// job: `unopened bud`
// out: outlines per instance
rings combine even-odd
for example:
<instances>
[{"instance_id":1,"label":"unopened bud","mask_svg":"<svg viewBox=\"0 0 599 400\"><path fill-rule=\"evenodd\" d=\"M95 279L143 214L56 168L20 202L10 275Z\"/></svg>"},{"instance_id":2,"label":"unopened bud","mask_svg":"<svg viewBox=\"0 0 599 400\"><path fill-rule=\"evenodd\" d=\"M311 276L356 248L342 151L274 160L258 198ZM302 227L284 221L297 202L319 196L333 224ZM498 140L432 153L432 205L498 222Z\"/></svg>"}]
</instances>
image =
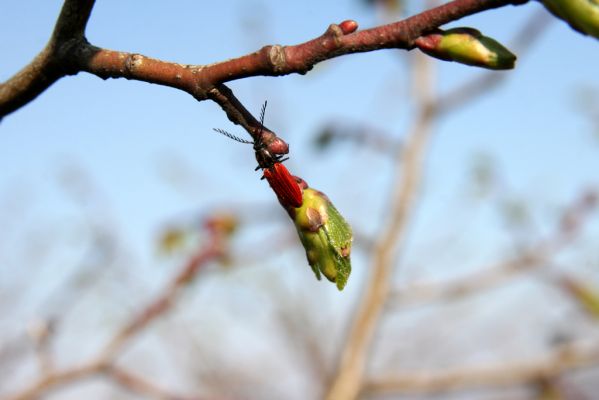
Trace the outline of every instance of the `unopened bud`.
<instances>
[{"instance_id":1,"label":"unopened bud","mask_svg":"<svg viewBox=\"0 0 599 400\"><path fill-rule=\"evenodd\" d=\"M468 65L481 67L496 70L502 70L514 68L516 56L494 39L482 35L478 30L471 28L455 28L444 31L440 30L433 33L417 38L415 44L420 50L429 55L436 58L448 61L453 61Z\"/></svg>"},{"instance_id":2,"label":"unopened bud","mask_svg":"<svg viewBox=\"0 0 599 400\"><path fill-rule=\"evenodd\" d=\"M545 7L557 17L565 21L574 29L584 34L592 36L599 39L599 0L542 0Z\"/></svg>"},{"instance_id":3,"label":"unopened bud","mask_svg":"<svg viewBox=\"0 0 599 400\"><path fill-rule=\"evenodd\" d=\"M346 35L352 33L356 31L358 27L358 23L356 21L352 20L345 20L339 24L339 26L344 34Z\"/></svg>"},{"instance_id":4,"label":"unopened bud","mask_svg":"<svg viewBox=\"0 0 599 400\"><path fill-rule=\"evenodd\" d=\"M301 207L295 209L293 219L301 241L305 249L308 261L317 278L321 280L321 272L330 281L336 283L337 288L341 290L345 287L351 271L350 252L351 252L352 232L351 228L324 193L307 187L303 192L303 202Z\"/></svg>"}]
</instances>

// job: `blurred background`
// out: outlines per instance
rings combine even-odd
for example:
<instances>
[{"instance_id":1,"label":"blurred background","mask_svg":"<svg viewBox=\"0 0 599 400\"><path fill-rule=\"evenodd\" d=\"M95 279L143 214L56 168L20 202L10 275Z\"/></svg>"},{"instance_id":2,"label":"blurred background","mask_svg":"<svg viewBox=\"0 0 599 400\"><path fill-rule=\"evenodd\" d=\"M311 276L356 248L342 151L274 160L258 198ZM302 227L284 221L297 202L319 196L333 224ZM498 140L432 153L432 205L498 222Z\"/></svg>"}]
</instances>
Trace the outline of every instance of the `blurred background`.
<instances>
[{"instance_id":1,"label":"blurred background","mask_svg":"<svg viewBox=\"0 0 599 400\"><path fill-rule=\"evenodd\" d=\"M365 378L360 399L512 399L547 398L592 399L599 390L599 220L595 210L599 187L599 43L551 17L538 2L488 11L448 26L471 26L503 43L519 56L514 71L492 72L423 57L416 51L387 50L346 56L323 62L305 76L257 77L228 83L242 103L257 116L264 100L268 100L265 123L290 144L289 170L328 195L353 228L352 274L344 291L313 277L293 225L265 181L260 181L252 149L211 131L215 126L246 137L213 102L200 102L175 89L122 79L105 81L85 73L59 80L37 99L0 122L0 398L17 395L58 371L75 370L110 352L118 371L85 374L42 391L47 399L136 398L321 399L337 372L338 360L385 238L394 246L390 290L367 357ZM268 44L298 44L322 34L329 24L354 18L363 30L423 11L423 2L354 0L326 2L227 1L122 2L107 0L96 3L87 30L88 41L97 46L188 64L207 64L246 54ZM7 2L0 7L0 82L9 78L37 54L49 37L62 4L61 0ZM400 234L389 234L406 168L416 182ZM216 232L224 254L207 257ZM419 120L430 101L441 107ZM418 151L409 144L425 136Z\"/></svg>"}]
</instances>

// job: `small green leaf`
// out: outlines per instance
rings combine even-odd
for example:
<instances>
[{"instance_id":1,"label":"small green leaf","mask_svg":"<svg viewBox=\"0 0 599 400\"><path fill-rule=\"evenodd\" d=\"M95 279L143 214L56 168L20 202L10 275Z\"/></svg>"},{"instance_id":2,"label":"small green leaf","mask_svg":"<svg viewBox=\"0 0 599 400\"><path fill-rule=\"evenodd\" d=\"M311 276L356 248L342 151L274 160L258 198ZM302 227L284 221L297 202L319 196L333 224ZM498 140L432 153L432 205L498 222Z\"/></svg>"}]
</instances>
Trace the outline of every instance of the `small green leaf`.
<instances>
[{"instance_id":1,"label":"small green leaf","mask_svg":"<svg viewBox=\"0 0 599 400\"><path fill-rule=\"evenodd\" d=\"M303 203L301 207L295 209L293 219L301 241L306 251L306 255L309 263L316 276L320 281L322 273L330 281L335 283L340 291L344 288L351 272L351 264L350 260L351 244L353 237L350 225L346 222L324 193L306 187L303 192Z\"/></svg>"}]
</instances>

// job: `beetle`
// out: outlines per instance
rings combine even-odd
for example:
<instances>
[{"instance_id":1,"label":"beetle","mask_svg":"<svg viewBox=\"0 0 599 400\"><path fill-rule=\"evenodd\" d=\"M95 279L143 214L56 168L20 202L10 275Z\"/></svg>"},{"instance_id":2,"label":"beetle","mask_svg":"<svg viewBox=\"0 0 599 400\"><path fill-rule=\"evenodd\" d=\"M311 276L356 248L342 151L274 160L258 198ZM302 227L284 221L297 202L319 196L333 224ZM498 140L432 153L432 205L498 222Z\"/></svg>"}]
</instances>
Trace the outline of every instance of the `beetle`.
<instances>
[{"instance_id":1,"label":"beetle","mask_svg":"<svg viewBox=\"0 0 599 400\"><path fill-rule=\"evenodd\" d=\"M285 208L290 207L299 208L302 204L302 191L297 181L282 163L289 158L283 158L289 151L288 145L274 134L264 128L264 118L267 101L265 101L262 107L260 117L260 128L256 135L256 140L250 141L241 138L221 129L214 128L215 131L241 143L252 144L258 164L255 170L262 169L263 173L262 179L266 179L277 196L278 200Z\"/></svg>"}]
</instances>

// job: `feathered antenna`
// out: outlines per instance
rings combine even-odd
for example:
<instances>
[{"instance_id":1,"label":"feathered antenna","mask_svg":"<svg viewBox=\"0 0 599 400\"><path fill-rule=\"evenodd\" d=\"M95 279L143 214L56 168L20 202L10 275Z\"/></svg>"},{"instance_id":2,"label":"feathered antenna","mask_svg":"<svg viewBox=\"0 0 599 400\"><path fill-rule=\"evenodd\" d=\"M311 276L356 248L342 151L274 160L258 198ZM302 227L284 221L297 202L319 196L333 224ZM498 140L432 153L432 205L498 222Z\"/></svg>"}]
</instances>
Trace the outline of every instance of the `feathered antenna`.
<instances>
[{"instance_id":1,"label":"feathered antenna","mask_svg":"<svg viewBox=\"0 0 599 400\"><path fill-rule=\"evenodd\" d=\"M213 128L213 130L226 136L232 139L241 143L248 144L254 144L254 142L243 139L228 132L224 130L217 128Z\"/></svg>"},{"instance_id":2,"label":"feathered antenna","mask_svg":"<svg viewBox=\"0 0 599 400\"><path fill-rule=\"evenodd\" d=\"M261 130L261 132L264 127L264 122L265 110L267 105L267 101L266 99L261 109L260 118Z\"/></svg>"},{"instance_id":3,"label":"feathered antenna","mask_svg":"<svg viewBox=\"0 0 599 400\"><path fill-rule=\"evenodd\" d=\"M213 128L213 130L241 143L248 144L256 144L252 141L249 141L241 138L226 131L218 128ZM257 135L259 141L264 128L264 123L265 111L267 104L266 99L262 106L260 116L260 129Z\"/></svg>"}]
</instances>

